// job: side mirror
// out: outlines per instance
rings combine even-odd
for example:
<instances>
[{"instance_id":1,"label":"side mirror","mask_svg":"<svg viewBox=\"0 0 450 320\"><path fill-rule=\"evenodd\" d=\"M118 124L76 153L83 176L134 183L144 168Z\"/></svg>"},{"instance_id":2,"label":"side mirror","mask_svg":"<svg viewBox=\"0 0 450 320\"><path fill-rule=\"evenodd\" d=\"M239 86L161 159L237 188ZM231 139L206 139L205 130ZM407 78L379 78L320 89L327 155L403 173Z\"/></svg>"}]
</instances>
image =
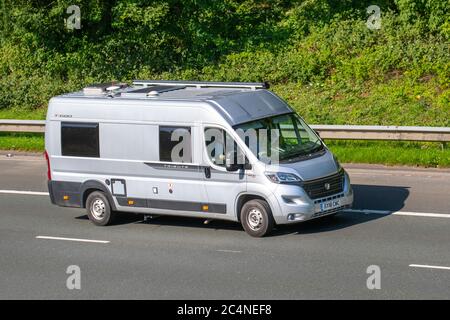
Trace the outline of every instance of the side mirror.
<instances>
[{"instance_id":1,"label":"side mirror","mask_svg":"<svg viewBox=\"0 0 450 320\"><path fill-rule=\"evenodd\" d=\"M229 150L226 154L225 163L225 167L227 171L232 172L239 170L241 166L237 163L237 151L235 150L231 152Z\"/></svg>"},{"instance_id":2,"label":"side mirror","mask_svg":"<svg viewBox=\"0 0 450 320\"><path fill-rule=\"evenodd\" d=\"M232 172L238 171L241 167L240 165L236 164L230 164L229 166L227 163L225 167L227 171Z\"/></svg>"},{"instance_id":3,"label":"side mirror","mask_svg":"<svg viewBox=\"0 0 450 320\"><path fill-rule=\"evenodd\" d=\"M234 150L234 151L226 153L225 166L226 170L230 172L238 171L240 169L248 170L252 169L252 165L249 163L247 158L245 156L245 162L243 163L239 163L238 159L238 155L236 150Z\"/></svg>"}]
</instances>

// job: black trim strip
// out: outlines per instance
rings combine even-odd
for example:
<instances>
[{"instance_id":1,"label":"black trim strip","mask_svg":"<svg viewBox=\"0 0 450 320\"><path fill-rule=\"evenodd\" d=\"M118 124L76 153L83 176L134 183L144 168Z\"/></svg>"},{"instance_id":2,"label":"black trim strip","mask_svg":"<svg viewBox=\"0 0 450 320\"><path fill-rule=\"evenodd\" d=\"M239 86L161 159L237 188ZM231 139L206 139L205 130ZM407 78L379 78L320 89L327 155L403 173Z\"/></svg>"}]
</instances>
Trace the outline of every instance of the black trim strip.
<instances>
[{"instance_id":1,"label":"black trim strip","mask_svg":"<svg viewBox=\"0 0 450 320\"><path fill-rule=\"evenodd\" d=\"M194 172L199 171L199 172L204 170L204 168L210 168L211 172L219 173L236 174L240 174L241 169L236 172L223 171L216 169L211 166L205 165L180 164L155 163L151 162L145 162L143 163L155 169L160 170L164 170L185 171L189 171Z\"/></svg>"},{"instance_id":2,"label":"black trim strip","mask_svg":"<svg viewBox=\"0 0 450 320\"><path fill-rule=\"evenodd\" d=\"M140 207L156 209L168 210L187 211L200 212L211 213L226 214L226 204L205 203L197 202L182 201L170 200L150 199L126 197L116 197L117 200L120 206L131 207ZM208 206L208 210L204 210L204 206ZM129 200L133 202L132 204L129 204Z\"/></svg>"},{"instance_id":3,"label":"black trim strip","mask_svg":"<svg viewBox=\"0 0 450 320\"><path fill-rule=\"evenodd\" d=\"M199 171L202 166L198 165L188 164L180 164L160 163L149 162L145 162L143 163L155 169L160 170L168 170L189 171Z\"/></svg>"},{"instance_id":4,"label":"black trim strip","mask_svg":"<svg viewBox=\"0 0 450 320\"><path fill-rule=\"evenodd\" d=\"M208 207L208 212L218 213L222 214L226 214L226 204L208 204L209 208Z\"/></svg>"},{"instance_id":5,"label":"black trim strip","mask_svg":"<svg viewBox=\"0 0 450 320\"><path fill-rule=\"evenodd\" d=\"M148 206L147 199L137 198L118 197L116 197L117 200L120 206L133 207L142 207L147 208ZM129 204L129 201L133 201L133 204Z\"/></svg>"}]
</instances>

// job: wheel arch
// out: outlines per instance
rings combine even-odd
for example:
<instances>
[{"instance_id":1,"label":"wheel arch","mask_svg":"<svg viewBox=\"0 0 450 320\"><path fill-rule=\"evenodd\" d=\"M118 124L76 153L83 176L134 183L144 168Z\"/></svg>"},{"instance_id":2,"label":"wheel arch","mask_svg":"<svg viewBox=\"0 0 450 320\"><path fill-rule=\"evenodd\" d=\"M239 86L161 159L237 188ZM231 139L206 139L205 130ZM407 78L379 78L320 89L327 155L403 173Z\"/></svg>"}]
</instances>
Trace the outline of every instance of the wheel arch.
<instances>
[{"instance_id":1,"label":"wheel arch","mask_svg":"<svg viewBox=\"0 0 450 320\"><path fill-rule=\"evenodd\" d=\"M237 198L235 206L235 211L236 217L239 222L241 221L240 216L240 212L242 208L243 205L247 202L255 199L264 200L268 204L271 211L273 212L273 208L270 202L267 197L261 194L257 193L241 193Z\"/></svg>"},{"instance_id":2,"label":"wheel arch","mask_svg":"<svg viewBox=\"0 0 450 320\"><path fill-rule=\"evenodd\" d=\"M95 191L100 191L104 192L110 204L112 210L116 210L116 206L115 205L114 200L109 189L101 182L97 180L86 180L82 185L80 189L81 196L81 204L82 208L86 208L86 201L89 194Z\"/></svg>"}]
</instances>

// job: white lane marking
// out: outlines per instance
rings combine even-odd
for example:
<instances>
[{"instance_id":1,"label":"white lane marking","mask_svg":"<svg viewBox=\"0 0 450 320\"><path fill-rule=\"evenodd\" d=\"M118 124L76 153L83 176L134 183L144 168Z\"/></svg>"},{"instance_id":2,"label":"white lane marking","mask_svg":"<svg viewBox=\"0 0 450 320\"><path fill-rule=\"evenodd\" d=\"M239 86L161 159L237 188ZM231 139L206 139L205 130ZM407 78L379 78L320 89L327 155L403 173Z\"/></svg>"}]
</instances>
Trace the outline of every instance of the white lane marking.
<instances>
[{"instance_id":1,"label":"white lane marking","mask_svg":"<svg viewBox=\"0 0 450 320\"><path fill-rule=\"evenodd\" d=\"M231 250L215 250L219 252L236 253L240 253L243 251Z\"/></svg>"},{"instance_id":2,"label":"white lane marking","mask_svg":"<svg viewBox=\"0 0 450 320\"><path fill-rule=\"evenodd\" d=\"M410 216L425 217L447 218L450 218L450 214L438 213L430 213L418 212L396 211L375 210L365 209L347 209L349 210L344 210L345 212L356 213L371 214L392 215Z\"/></svg>"},{"instance_id":3,"label":"white lane marking","mask_svg":"<svg viewBox=\"0 0 450 320\"><path fill-rule=\"evenodd\" d=\"M389 173L384 173L368 172L353 172L349 170L348 170L351 175L363 175L380 176L393 176L393 174Z\"/></svg>"},{"instance_id":4,"label":"white lane marking","mask_svg":"<svg viewBox=\"0 0 450 320\"><path fill-rule=\"evenodd\" d=\"M110 243L110 241L102 240L81 239L75 238L56 237L49 236L36 236L36 239L58 240L69 241L83 242L98 243L104 243L102 244Z\"/></svg>"},{"instance_id":5,"label":"white lane marking","mask_svg":"<svg viewBox=\"0 0 450 320\"><path fill-rule=\"evenodd\" d=\"M374 214L383 214L387 215L391 213L391 211L379 210L361 209L347 209L343 211L354 213Z\"/></svg>"},{"instance_id":6,"label":"white lane marking","mask_svg":"<svg viewBox=\"0 0 450 320\"><path fill-rule=\"evenodd\" d=\"M17 190L0 190L0 194L15 194L32 195L38 195L47 196L50 194L47 192L29 191Z\"/></svg>"},{"instance_id":7,"label":"white lane marking","mask_svg":"<svg viewBox=\"0 0 450 320\"><path fill-rule=\"evenodd\" d=\"M410 216L427 217L446 218L450 218L450 214L432 213L411 212L406 212L398 211L391 214L398 215Z\"/></svg>"},{"instance_id":8,"label":"white lane marking","mask_svg":"<svg viewBox=\"0 0 450 320\"><path fill-rule=\"evenodd\" d=\"M391 212L393 211L382 210L360 209L347 209L346 212L355 213L372 214L393 215L412 216L427 217L450 218L450 214L438 213L431 213L415 212L397 211ZM34 195L49 196L48 192L27 191L17 190L0 190L0 194L13 194L30 195Z\"/></svg>"},{"instance_id":9,"label":"white lane marking","mask_svg":"<svg viewBox=\"0 0 450 320\"><path fill-rule=\"evenodd\" d=\"M438 269L446 270L450 270L450 267L442 266L423 265L415 264L410 264L409 267L423 268Z\"/></svg>"}]
</instances>

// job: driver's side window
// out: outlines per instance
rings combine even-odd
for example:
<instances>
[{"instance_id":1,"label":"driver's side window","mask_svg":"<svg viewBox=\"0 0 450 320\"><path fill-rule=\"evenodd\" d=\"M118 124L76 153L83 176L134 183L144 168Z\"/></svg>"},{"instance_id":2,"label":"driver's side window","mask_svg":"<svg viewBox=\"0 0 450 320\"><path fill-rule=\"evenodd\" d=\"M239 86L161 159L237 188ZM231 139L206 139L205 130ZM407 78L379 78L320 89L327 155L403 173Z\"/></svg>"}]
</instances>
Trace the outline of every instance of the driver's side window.
<instances>
[{"instance_id":1,"label":"driver's side window","mask_svg":"<svg viewBox=\"0 0 450 320\"><path fill-rule=\"evenodd\" d=\"M208 156L212 163L218 166L225 167L225 157L226 143L227 139L232 139L223 129L211 127L207 127L205 130L205 139L206 151Z\"/></svg>"},{"instance_id":2,"label":"driver's side window","mask_svg":"<svg viewBox=\"0 0 450 320\"><path fill-rule=\"evenodd\" d=\"M237 144L231 136L224 130L220 128L214 127L205 127L205 141L206 151L209 158L211 162L215 165L222 167L226 167L226 158L227 152L233 154L233 152L237 151L237 158L231 161L237 163L244 163L244 159L242 149L238 148Z\"/></svg>"}]
</instances>

